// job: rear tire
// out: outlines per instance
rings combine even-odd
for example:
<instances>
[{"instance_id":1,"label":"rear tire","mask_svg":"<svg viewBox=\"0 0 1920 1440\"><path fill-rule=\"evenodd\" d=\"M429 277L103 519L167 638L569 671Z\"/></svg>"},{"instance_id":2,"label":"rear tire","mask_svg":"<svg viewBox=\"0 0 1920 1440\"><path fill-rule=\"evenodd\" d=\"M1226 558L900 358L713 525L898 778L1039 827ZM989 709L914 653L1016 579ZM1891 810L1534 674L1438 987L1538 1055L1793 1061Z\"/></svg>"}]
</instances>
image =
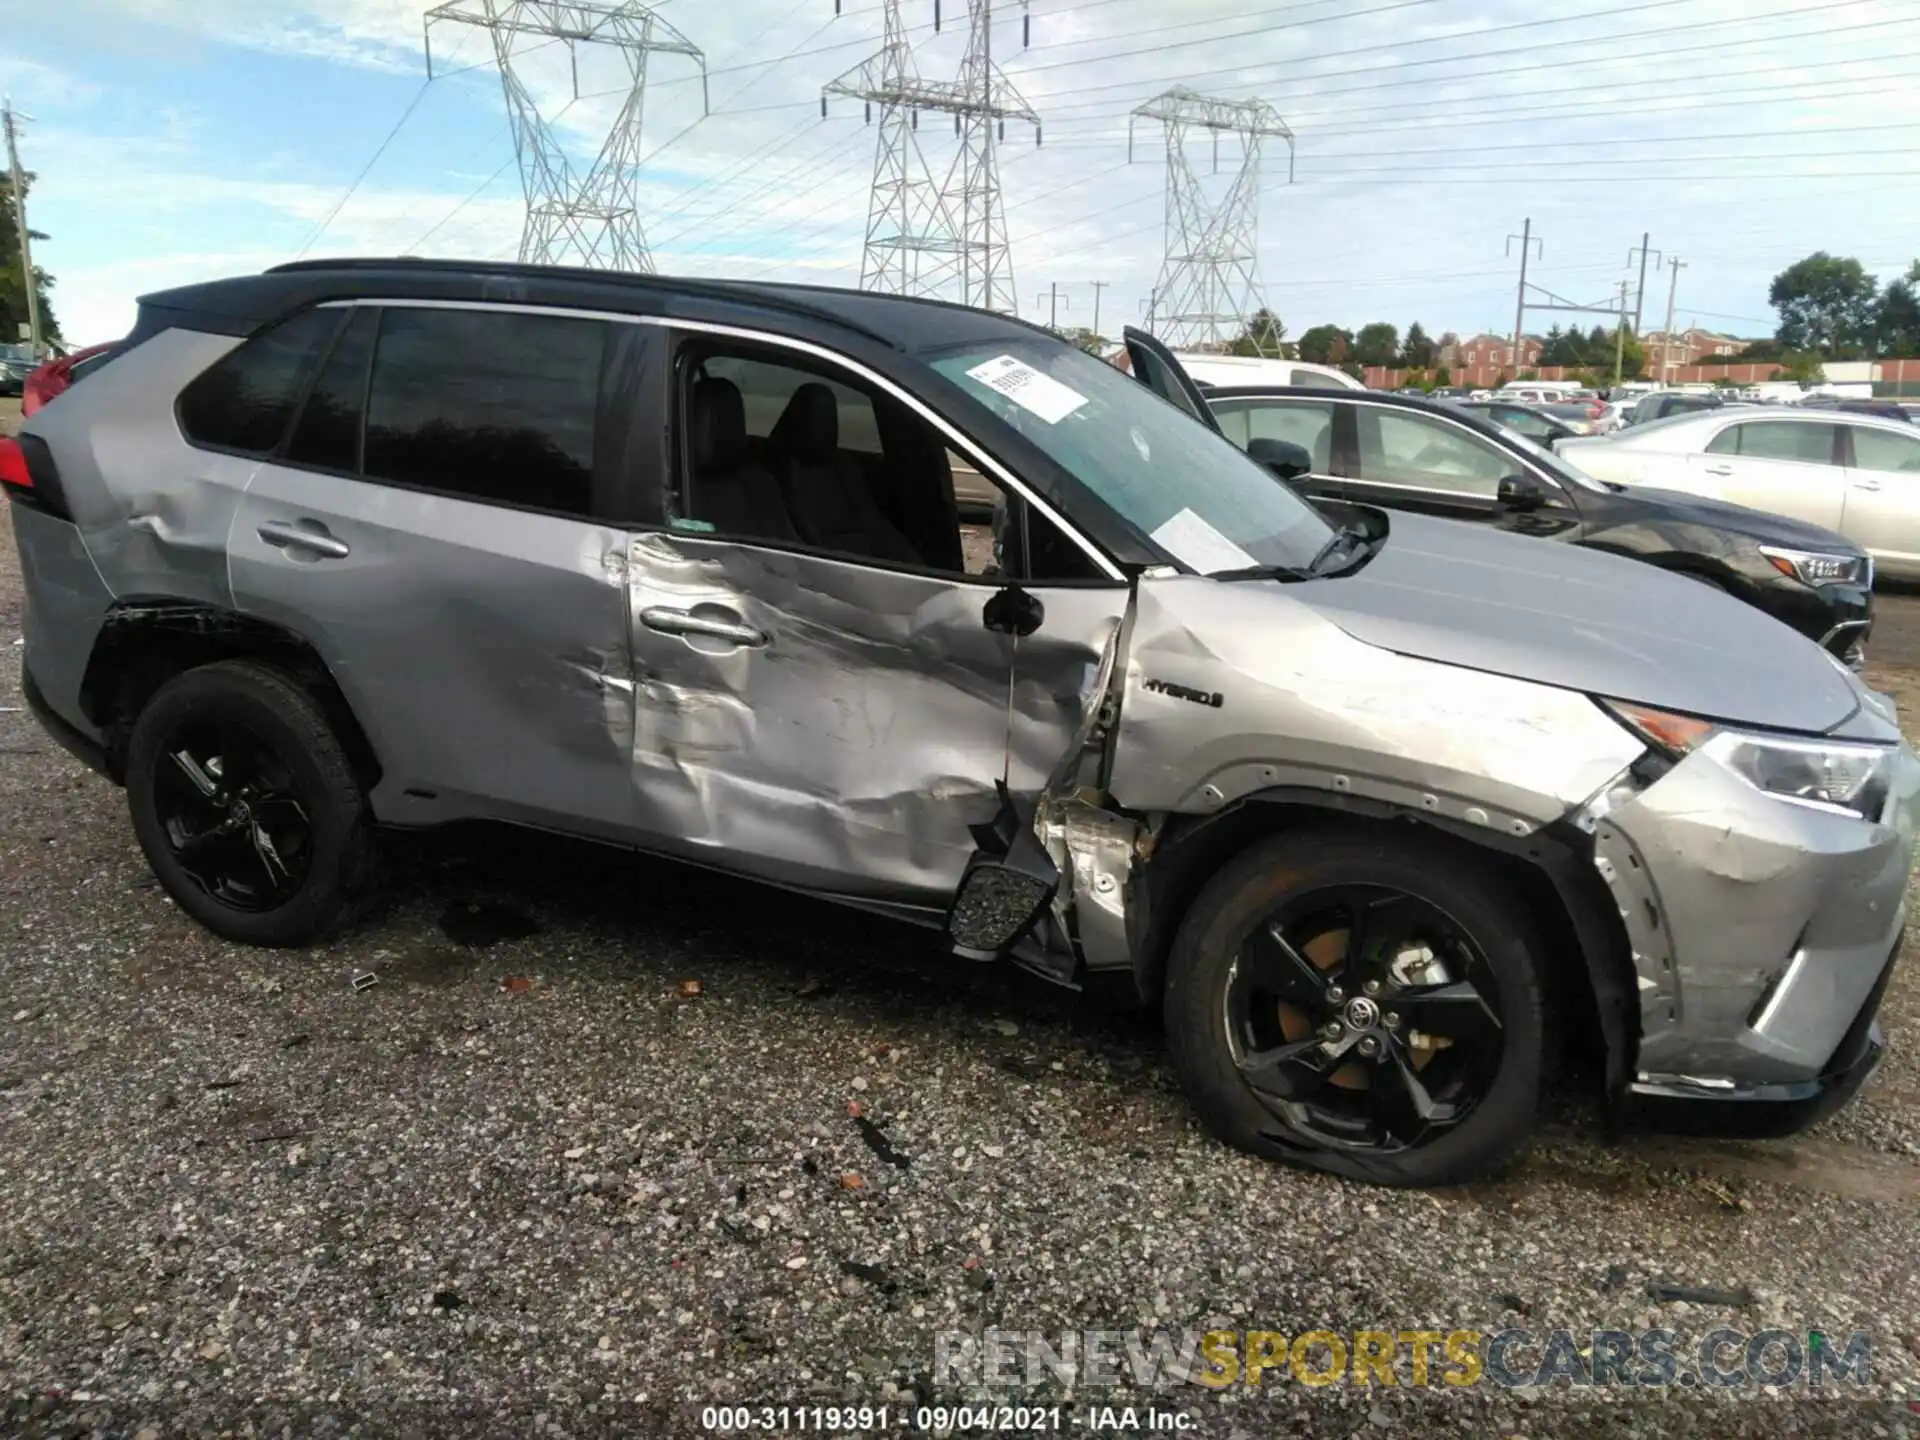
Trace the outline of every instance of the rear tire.
<instances>
[{"instance_id":1,"label":"rear tire","mask_svg":"<svg viewBox=\"0 0 1920 1440\"><path fill-rule=\"evenodd\" d=\"M1539 946L1525 908L1489 865L1430 833L1403 826L1392 831L1322 830L1285 834L1250 847L1211 881L1184 916L1169 961L1163 1013L1173 1065L1202 1120L1222 1139L1252 1153L1386 1186L1434 1186L1478 1179L1513 1162L1535 1130L1545 1074L1547 1018Z\"/></svg>"},{"instance_id":2,"label":"rear tire","mask_svg":"<svg viewBox=\"0 0 1920 1440\"><path fill-rule=\"evenodd\" d=\"M226 940L269 947L305 946L327 937L352 916L370 886L375 848L370 807L344 750L314 698L285 674L255 661L222 661L182 673L162 685L139 714L128 743L126 785L134 831L158 880L183 911Z\"/></svg>"}]
</instances>

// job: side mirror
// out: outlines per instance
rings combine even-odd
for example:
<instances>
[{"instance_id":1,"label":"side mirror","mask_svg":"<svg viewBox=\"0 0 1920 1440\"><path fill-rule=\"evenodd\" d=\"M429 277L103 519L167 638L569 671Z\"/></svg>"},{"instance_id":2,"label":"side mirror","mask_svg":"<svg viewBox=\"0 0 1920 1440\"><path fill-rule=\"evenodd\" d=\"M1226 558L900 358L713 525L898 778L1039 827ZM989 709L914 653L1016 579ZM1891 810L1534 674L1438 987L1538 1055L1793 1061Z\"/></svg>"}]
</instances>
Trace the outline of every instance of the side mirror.
<instances>
[{"instance_id":1,"label":"side mirror","mask_svg":"<svg viewBox=\"0 0 1920 1440\"><path fill-rule=\"evenodd\" d=\"M1290 481L1311 473L1313 467L1311 455L1306 448L1298 443L1270 438L1258 438L1250 441L1247 451L1249 457L1267 468L1284 481Z\"/></svg>"},{"instance_id":2,"label":"side mirror","mask_svg":"<svg viewBox=\"0 0 1920 1440\"><path fill-rule=\"evenodd\" d=\"M1039 629L1045 614L1044 606L1039 598L1014 584L998 590L985 602L982 612L983 627L991 632L1011 635L1017 638L1030 635Z\"/></svg>"},{"instance_id":3,"label":"side mirror","mask_svg":"<svg viewBox=\"0 0 1920 1440\"><path fill-rule=\"evenodd\" d=\"M1036 923L1052 899L1062 878L1056 864L1029 824L1024 823L1004 782L998 783L999 809L991 821L969 828L978 847L971 856L947 914L945 933L955 952L964 958L992 961L1014 947Z\"/></svg>"},{"instance_id":4,"label":"side mirror","mask_svg":"<svg viewBox=\"0 0 1920 1440\"><path fill-rule=\"evenodd\" d=\"M1549 495L1545 488L1533 477L1516 473L1500 480L1497 490L1497 501L1501 508L1522 513L1536 510L1548 503Z\"/></svg>"}]
</instances>

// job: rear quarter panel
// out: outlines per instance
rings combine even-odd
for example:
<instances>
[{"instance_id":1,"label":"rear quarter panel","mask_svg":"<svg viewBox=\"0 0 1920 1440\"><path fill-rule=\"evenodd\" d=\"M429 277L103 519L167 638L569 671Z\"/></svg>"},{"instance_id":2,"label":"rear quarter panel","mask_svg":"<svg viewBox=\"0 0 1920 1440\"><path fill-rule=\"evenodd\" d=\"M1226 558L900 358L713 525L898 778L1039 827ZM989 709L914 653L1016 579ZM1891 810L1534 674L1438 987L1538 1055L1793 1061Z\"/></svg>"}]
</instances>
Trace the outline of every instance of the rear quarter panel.
<instances>
[{"instance_id":1,"label":"rear quarter panel","mask_svg":"<svg viewBox=\"0 0 1920 1440\"><path fill-rule=\"evenodd\" d=\"M233 514L258 461L188 446L175 419L174 402L182 386L238 343L235 338L169 329L129 351L37 413L22 428L44 439L53 453L79 534L102 582L114 597L163 596L231 606L225 545Z\"/></svg>"}]
</instances>

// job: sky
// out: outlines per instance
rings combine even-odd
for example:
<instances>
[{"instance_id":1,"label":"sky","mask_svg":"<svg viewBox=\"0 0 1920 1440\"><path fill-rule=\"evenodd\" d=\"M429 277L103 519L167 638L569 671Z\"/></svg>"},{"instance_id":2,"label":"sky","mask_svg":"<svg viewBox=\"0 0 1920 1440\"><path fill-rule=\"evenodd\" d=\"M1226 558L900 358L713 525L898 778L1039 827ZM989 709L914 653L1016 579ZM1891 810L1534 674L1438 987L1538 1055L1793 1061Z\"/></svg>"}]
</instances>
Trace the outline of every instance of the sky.
<instances>
[{"instance_id":1,"label":"sky","mask_svg":"<svg viewBox=\"0 0 1920 1440\"><path fill-rule=\"evenodd\" d=\"M1060 325L1138 324L1163 265L1167 163L1163 131L1128 114L1171 85L1272 104L1294 135L1264 142L1259 178L1257 274L1262 295L1293 337L1315 324L1422 323L1430 334L1512 330L1522 222L1539 238L1529 279L1573 303L1602 303L1639 270L1634 248L1650 235L1643 328L1658 327L1677 274L1676 322L1757 337L1774 329L1766 291L1774 273L1814 249L1855 256L1884 279L1920 259L1920 4L1912 0L1027 0L994 0L994 58L1045 127L1008 126L1000 167L1020 310L1045 320L1057 285ZM22 114L22 162L39 176L31 196L36 262L56 277L54 304L70 344L116 338L131 326L139 294L309 256L400 253L506 259L517 253L525 206L499 76L483 31L436 22L428 80L421 4L388 0L0 0L0 84ZM821 88L879 49L882 1L803 0L666 0L654 10L705 56L653 55L642 125L641 207L657 269L670 273L858 284L877 134L857 102L834 98L821 118ZM603 47L546 44L515 69L575 164L591 160L627 98L620 56ZM921 75L952 79L960 62L965 1L937 0L899 0ZM1218 160L1197 142L1188 153L1211 194L1233 181L1241 154L1230 140ZM922 142L942 167L957 142L930 116ZM1527 328L1595 318L1535 313Z\"/></svg>"}]
</instances>

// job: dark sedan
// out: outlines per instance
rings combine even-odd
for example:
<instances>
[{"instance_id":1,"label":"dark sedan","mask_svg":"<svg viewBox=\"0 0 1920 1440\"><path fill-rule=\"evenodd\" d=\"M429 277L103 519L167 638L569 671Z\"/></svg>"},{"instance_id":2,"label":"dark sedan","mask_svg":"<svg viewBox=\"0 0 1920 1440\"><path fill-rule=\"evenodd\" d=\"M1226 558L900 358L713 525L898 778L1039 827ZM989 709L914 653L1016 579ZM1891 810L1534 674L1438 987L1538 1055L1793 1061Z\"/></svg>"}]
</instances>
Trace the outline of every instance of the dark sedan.
<instances>
[{"instance_id":1,"label":"dark sedan","mask_svg":"<svg viewBox=\"0 0 1920 1440\"><path fill-rule=\"evenodd\" d=\"M1582 428L1554 410L1570 411L1576 407L1556 406L1551 409L1502 401L1466 402L1460 408L1512 430L1549 449L1554 448L1561 439L1594 433L1591 423ZM1584 419L1586 406L1577 409Z\"/></svg>"},{"instance_id":2,"label":"dark sedan","mask_svg":"<svg viewBox=\"0 0 1920 1440\"><path fill-rule=\"evenodd\" d=\"M1505 529L1631 556L1722 589L1780 619L1852 665L1862 664L1871 617L1872 561L1857 545L1838 534L1801 521L1689 495L1600 482L1528 438L1460 407L1371 392L1249 387L1213 390L1204 397L1224 435L1316 500L1363 503L1491 524ZM1810 585L1805 575L1832 576Z\"/></svg>"}]
</instances>

